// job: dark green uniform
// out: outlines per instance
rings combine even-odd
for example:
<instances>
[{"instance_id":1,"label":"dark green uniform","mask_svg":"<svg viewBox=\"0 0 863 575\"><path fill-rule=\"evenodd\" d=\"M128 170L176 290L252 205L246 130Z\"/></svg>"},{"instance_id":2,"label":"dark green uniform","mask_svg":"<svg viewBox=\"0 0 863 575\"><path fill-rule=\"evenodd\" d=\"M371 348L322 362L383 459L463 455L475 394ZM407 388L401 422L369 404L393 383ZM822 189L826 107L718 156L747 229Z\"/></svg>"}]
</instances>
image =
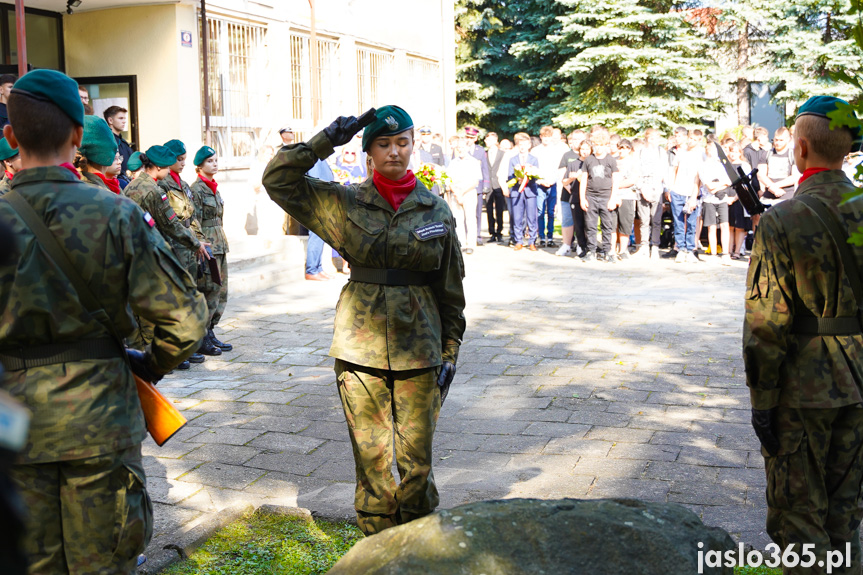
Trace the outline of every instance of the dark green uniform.
<instances>
[{"instance_id":1,"label":"dark green uniform","mask_svg":"<svg viewBox=\"0 0 863 575\"><path fill-rule=\"evenodd\" d=\"M11 189L11 180L4 171L2 179L0 179L0 198Z\"/></svg>"},{"instance_id":2,"label":"dark green uniform","mask_svg":"<svg viewBox=\"0 0 863 575\"><path fill-rule=\"evenodd\" d=\"M158 182L159 187L167 194L169 203L183 226L191 230L199 241L206 241L195 215L195 209L192 197L192 193L187 183L181 179L179 186L176 181L170 176ZM197 277L198 260L196 251L193 251L180 242L169 239L169 243L178 259L186 267L193 279Z\"/></svg>"},{"instance_id":3,"label":"dark green uniform","mask_svg":"<svg viewBox=\"0 0 863 575\"><path fill-rule=\"evenodd\" d=\"M222 221L224 210L224 201L217 189L214 193L199 177L191 186L192 196L195 207L195 216L200 225L206 241L211 243L210 248L218 264L222 285L220 286L211 280L209 269L205 269L205 273L198 281L198 288L204 295L207 301L210 316L208 328L217 325L224 312L228 297L228 277L227 254L229 250L229 246L223 227Z\"/></svg>"},{"instance_id":4,"label":"dark green uniform","mask_svg":"<svg viewBox=\"0 0 863 575\"><path fill-rule=\"evenodd\" d=\"M25 540L32 573L60 574L133 573L137 555L144 550L152 529L152 508L146 493L140 446L146 431L132 374L116 346L116 355L99 354L91 359L17 367L14 362L59 351L44 346L111 345L114 341L101 323L86 311L66 276L57 268L7 202L0 199L0 219L12 225L21 257L11 265L0 266L0 359L8 368L1 385L33 413L28 442L13 473L29 510L28 533ZM81 181L64 167L26 169L16 175L13 187L44 220L84 279L99 298L105 312L122 337L135 329L130 310L155 325L152 355L158 371L167 373L196 349L204 333L205 306L188 274L178 264L164 240L152 227L152 218L124 198Z\"/></svg>"},{"instance_id":5,"label":"dark green uniform","mask_svg":"<svg viewBox=\"0 0 863 575\"><path fill-rule=\"evenodd\" d=\"M161 189L153 178L144 171L123 190L124 195L135 202L145 211L151 214L155 222L156 228L170 244L180 245L190 250L197 251L200 247L200 242L191 229L184 226L171 205L167 193ZM139 330L132 341L135 348L142 348L151 342L153 337L153 325L143 317L139 319ZM188 263L180 261L188 273Z\"/></svg>"},{"instance_id":6,"label":"dark green uniform","mask_svg":"<svg viewBox=\"0 0 863 575\"><path fill-rule=\"evenodd\" d=\"M863 335L808 335L800 327L800 318L858 317L857 305L847 277L849 273L858 274L863 262L863 247L852 246L858 269L846 270L824 225L799 198L809 196L822 200L829 210L839 215L849 233L863 224L863 203L859 199L840 205L843 195L855 188L842 171L834 170L813 174L801 184L794 197L775 206L760 219L748 274L743 346L747 378L753 408L761 410L776 408L777 430L780 448L776 457L764 452L767 476L768 534L784 550L790 543L812 543L819 558L829 549L845 550L846 541L852 544L854 568L832 572L860 574L861 488L863 477ZM822 573L818 568L798 572Z\"/></svg>"},{"instance_id":7,"label":"dark green uniform","mask_svg":"<svg viewBox=\"0 0 863 575\"><path fill-rule=\"evenodd\" d=\"M82 175L83 181L91 184L96 186L101 189L106 190L110 190L107 186L99 177L94 174L87 172L83 172Z\"/></svg>"},{"instance_id":8,"label":"dark green uniform","mask_svg":"<svg viewBox=\"0 0 863 575\"><path fill-rule=\"evenodd\" d=\"M304 176L317 161L334 153L331 143L322 132L307 142L283 147L264 172L263 183L271 198L283 209L337 250L352 267L407 270L424 274L423 284L397 286L350 281L342 291L336 312L334 338L329 354L337 359L335 366L340 393L353 446L357 477L355 504L361 528L367 535L433 511L439 502L431 468L432 439L440 407L440 392L436 380L443 360L455 364L465 326L463 286L464 269L452 215L446 203L418 182L396 212L377 190L370 179L361 184L345 186ZM392 475L393 429L401 484L397 486Z\"/></svg>"}]
</instances>

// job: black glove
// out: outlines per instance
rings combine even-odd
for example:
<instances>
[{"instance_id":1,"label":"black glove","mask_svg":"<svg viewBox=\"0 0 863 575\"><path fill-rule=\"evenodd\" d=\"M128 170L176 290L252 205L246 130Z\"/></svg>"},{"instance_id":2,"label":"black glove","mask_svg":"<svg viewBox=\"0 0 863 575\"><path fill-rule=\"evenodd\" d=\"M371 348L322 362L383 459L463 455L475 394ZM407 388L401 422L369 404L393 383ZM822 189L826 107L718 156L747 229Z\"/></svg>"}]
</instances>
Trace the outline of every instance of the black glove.
<instances>
[{"instance_id":1,"label":"black glove","mask_svg":"<svg viewBox=\"0 0 863 575\"><path fill-rule=\"evenodd\" d=\"M333 146L341 146L349 143L356 134L360 131L361 127L356 117L351 116L349 117L340 116L326 128L324 128L323 132Z\"/></svg>"},{"instance_id":2,"label":"black glove","mask_svg":"<svg viewBox=\"0 0 863 575\"><path fill-rule=\"evenodd\" d=\"M441 405L443 405L456 371L456 367L453 363L445 361L443 362L437 383L441 390Z\"/></svg>"},{"instance_id":3,"label":"black glove","mask_svg":"<svg viewBox=\"0 0 863 575\"><path fill-rule=\"evenodd\" d=\"M778 454L780 446L778 438L775 432L775 408L765 410L761 410L753 408L751 411L752 415L752 426L763 447L769 455L774 456Z\"/></svg>"},{"instance_id":4,"label":"black glove","mask_svg":"<svg viewBox=\"0 0 863 575\"><path fill-rule=\"evenodd\" d=\"M133 372L144 380L156 385L164 376L156 373L148 366L150 358L150 353L132 349L127 349L126 352L129 359L130 366Z\"/></svg>"}]
</instances>

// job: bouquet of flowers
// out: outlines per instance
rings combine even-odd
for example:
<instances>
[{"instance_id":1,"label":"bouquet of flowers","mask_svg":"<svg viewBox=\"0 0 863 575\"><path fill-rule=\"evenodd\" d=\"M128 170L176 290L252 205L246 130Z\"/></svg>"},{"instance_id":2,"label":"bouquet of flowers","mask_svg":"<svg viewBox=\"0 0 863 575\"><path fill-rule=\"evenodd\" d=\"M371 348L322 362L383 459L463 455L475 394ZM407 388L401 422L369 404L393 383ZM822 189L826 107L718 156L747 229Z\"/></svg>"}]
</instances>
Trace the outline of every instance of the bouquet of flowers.
<instances>
[{"instance_id":1,"label":"bouquet of flowers","mask_svg":"<svg viewBox=\"0 0 863 575\"><path fill-rule=\"evenodd\" d=\"M450 184L451 180L442 167L435 164L427 163L423 163L414 175L424 184L427 189L432 190L435 185L438 185L440 193L444 192L448 184Z\"/></svg>"},{"instance_id":2,"label":"bouquet of flowers","mask_svg":"<svg viewBox=\"0 0 863 575\"><path fill-rule=\"evenodd\" d=\"M332 168L334 180L342 184L347 184L351 183L351 177L349 173L345 170L335 167Z\"/></svg>"},{"instance_id":3,"label":"bouquet of flowers","mask_svg":"<svg viewBox=\"0 0 863 575\"><path fill-rule=\"evenodd\" d=\"M535 166L529 165L525 166L517 166L514 170L514 175L515 177L506 182L507 187L511 187L517 183L520 183L518 191L520 194L524 189L529 181L530 180L534 180L541 179L541 176Z\"/></svg>"}]
</instances>

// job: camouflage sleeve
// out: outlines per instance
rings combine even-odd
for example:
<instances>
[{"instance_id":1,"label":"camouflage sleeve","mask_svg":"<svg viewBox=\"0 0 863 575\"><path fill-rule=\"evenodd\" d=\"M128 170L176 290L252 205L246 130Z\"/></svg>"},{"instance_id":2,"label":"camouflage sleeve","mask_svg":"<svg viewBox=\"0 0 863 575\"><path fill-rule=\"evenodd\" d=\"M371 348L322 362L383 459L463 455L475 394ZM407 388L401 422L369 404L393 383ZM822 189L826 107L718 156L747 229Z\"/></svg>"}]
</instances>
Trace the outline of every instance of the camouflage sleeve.
<instances>
[{"instance_id":1,"label":"camouflage sleeve","mask_svg":"<svg viewBox=\"0 0 863 575\"><path fill-rule=\"evenodd\" d=\"M270 162L264 171L262 182L272 200L306 227L322 238L329 245L338 251L343 244L343 237L347 189L339 183L320 181L305 174L321 159L325 159L333 153L333 146L322 132L308 141L283 147Z\"/></svg>"},{"instance_id":2,"label":"camouflage sleeve","mask_svg":"<svg viewBox=\"0 0 863 575\"><path fill-rule=\"evenodd\" d=\"M192 197L194 208L194 217L200 228L200 223L203 219L203 201L201 197L201 192L199 188L199 184L200 180L195 180L197 181L190 186L192 193Z\"/></svg>"},{"instance_id":3,"label":"camouflage sleeve","mask_svg":"<svg viewBox=\"0 0 863 575\"><path fill-rule=\"evenodd\" d=\"M136 207L125 226L127 271L129 290L129 303L134 313L154 323L154 337L152 345L153 367L158 373L167 373L192 354L198 347L205 333L207 306L204 297L198 292L194 281L175 259L170 248L162 236L145 223L143 213Z\"/></svg>"},{"instance_id":4,"label":"camouflage sleeve","mask_svg":"<svg viewBox=\"0 0 863 575\"><path fill-rule=\"evenodd\" d=\"M459 349L466 326L466 321L464 315L465 299L462 281L465 275L461 250L456 233L456 222L450 213L449 226L449 232L446 239L442 261L437 276L432 282L431 287L436 296L441 322L442 352L442 361L456 363L458 357Z\"/></svg>"},{"instance_id":5,"label":"camouflage sleeve","mask_svg":"<svg viewBox=\"0 0 863 575\"><path fill-rule=\"evenodd\" d=\"M168 193L158 187L145 194L144 204L146 208L156 220L160 231L168 236L172 239L190 250L197 251L200 247L200 243L191 231L183 226L176 214L169 201L163 201L160 195Z\"/></svg>"},{"instance_id":6,"label":"camouflage sleeve","mask_svg":"<svg viewBox=\"0 0 863 575\"><path fill-rule=\"evenodd\" d=\"M766 213L762 218L757 230L747 278L743 340L743 355L747 382L750 392L752 407L759 409L769 409L778 405L781 391L780 368L785 359L793 320L793 309L794 277L790 252L780 220Z\"/></svg>"}]
</instances>

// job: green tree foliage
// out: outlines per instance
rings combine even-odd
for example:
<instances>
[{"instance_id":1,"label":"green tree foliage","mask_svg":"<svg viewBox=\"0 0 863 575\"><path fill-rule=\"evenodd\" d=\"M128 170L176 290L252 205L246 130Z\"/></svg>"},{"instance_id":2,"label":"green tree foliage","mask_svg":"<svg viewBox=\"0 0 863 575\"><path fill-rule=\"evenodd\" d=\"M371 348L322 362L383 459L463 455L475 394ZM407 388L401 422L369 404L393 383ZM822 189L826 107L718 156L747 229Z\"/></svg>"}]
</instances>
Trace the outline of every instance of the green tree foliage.
<instances>
[{"instance_id":1,"label":"green tree foliage","mask_svg":"<svg viewBox=\"0 0 863 575\"><path fill-rule=\"evenodd\" d=\"M560 18L561 30L549 36L549 42L566 52L567 60L555 73L557 83L565 89L566 95L555 108L554 121L568 128L600 123L623 133L634 133L651 126L667 129L679 124L701 123L702 119L716 110L722 72L708 56L709 42L687 18L688 11L676 9L670 2L635 0L557 0L568 12Z\"/></svg>"}]
</instances>

